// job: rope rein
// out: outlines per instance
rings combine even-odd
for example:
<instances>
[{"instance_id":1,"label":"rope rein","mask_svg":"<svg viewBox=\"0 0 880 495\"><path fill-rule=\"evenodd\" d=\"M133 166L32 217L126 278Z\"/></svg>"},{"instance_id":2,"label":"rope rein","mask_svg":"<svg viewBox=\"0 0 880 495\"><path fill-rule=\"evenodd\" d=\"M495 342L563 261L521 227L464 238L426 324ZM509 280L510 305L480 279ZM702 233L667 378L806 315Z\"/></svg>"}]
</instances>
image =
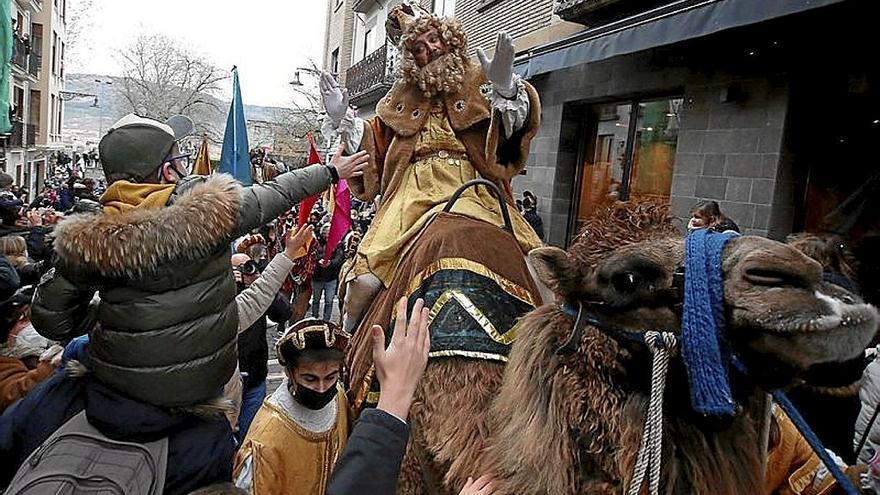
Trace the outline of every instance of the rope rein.
<instances>
[{"instance_id":1,"label":"rope rein","mask_svg":"<svg viewBox=\"0 0 880 495\"><path fill-rule=\"evenodd\" d=\"M677 345L677 339L671 332L647 331L644 336L646 344L653 355L652 360L652 374L649 404L645 419L639 451L631 482L627 491L627 495L638 495L644 483L647 474L650 495L659 495L659 490L663 432L663 401L669 360Z\"/></svg>"}]
</instances>

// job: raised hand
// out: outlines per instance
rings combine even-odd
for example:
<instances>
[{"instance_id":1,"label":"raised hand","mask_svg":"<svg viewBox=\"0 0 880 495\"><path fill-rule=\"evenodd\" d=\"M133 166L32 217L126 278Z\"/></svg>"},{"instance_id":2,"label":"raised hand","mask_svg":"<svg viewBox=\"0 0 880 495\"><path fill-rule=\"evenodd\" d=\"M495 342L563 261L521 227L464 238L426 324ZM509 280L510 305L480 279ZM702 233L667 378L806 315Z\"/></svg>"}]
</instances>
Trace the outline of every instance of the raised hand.
<instances>
[{"instance_id":1,"label":"raised hand","mask_svg":"<svg viewBox=\"0 0 880 495\"><path fill-rule=\"evenodd\" d=\"M355 177L359 177L363 175L363 169L369 164L369 154L365 151L361 151L349 156L343 155L346 149L344 139L339 147L337 152L330 161L330 166L336 168L338 176L342 179L349 179Z\"/></svg>"},{"instance_id":2,"label":"raised hand","mask_svg":"<svg viewBox=\"0 0 880 495\"><path fill-rule=\"evenodd\" d=\"M428 311L422 299L418 299L414 305L410 319L406 321L407 301L405 297L400 299L397 305L395 326L390 345L385 349L385 333L379 325L371 327L373 348L373 356L376 372L381 388L380 400L377 407L405 421L407 417L418 383L427 365L430 342L428 327Z\"/></svg>"},{"instance_id":3,"label":"raised hand","mask_svg":"<svg viewBox=\"0 0 880 495\"><path fill-rule=\"evenodd\" d=\"M506 32L502 31L498 33L495 52L493 58L490 60L482 48L477 48L477 54L484 71L496 90L503 96L507 97L511 97L516 94L516 90L513 80L513 64L515 51L512 39Z\"/></svg>"},{"instance_id":4,"label":"raised hand","mask_svg":"<svg viewBox=\"0 0 880 495\"><path fill-rule=\"evenodd\" d=\"M319 80L319 86L326 113L335 125L339 125L345 115L348 108L349 101L347 89L340 89L336 81L332 75L323 71Z\"/></svg>"},{"instance_id":5,"label":"raised hand","mask_svg":"<svg viewBox=\"0 0 880 495\"><path fill-rule=\"evenodd\" d=\"M285 240L285 248L284 252L287 257L294 260L298 254L305 251L313 237L313 233L314 227L309 224L304 224L295 230L291 228L286 235Z\"/></svg>"}]
</instances>

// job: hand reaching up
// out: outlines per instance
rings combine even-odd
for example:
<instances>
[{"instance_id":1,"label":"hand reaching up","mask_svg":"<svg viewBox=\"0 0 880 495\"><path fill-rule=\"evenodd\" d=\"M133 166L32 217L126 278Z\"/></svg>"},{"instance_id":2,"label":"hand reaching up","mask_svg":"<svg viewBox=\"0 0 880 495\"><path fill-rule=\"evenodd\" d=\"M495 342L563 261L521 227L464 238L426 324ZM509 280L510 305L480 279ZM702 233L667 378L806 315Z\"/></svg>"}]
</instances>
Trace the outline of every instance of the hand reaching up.
<instances>
[{"instance_id":1,"label":"hand reaching up","mask_svg":"<svg viewBox=\"0 0 880 495\"><path fill-rule=\"evenodd\" d=\"M288 258L292 260L306 252L311 240L314 238L313 233L314 227L309 224L305 224L295 229L290 229L285 238L285 248L284 253Z\"/></svg>"},{"instance_id":2,"label":"hand reaching up","mask_svg":"<svg viewBox=\"0 0 880 495\"><path fill-rule=\"evenodd\" d=\"M369 155L365 150L348 156L344 155L345 149L344 141L339 147L336 153L331 160L330 166L335 168L340 179L349 179L353 177L358 177L363 175L363 169L369 164Z\"/></svg>"},{"instance_id":3,"label":"hand reaching up","mask_svg":"<svg viewBox=\"0 0 880 495\"><path fill-rule=\"evenodd\" d=\"M426 368L430 346L430 338L428 330L428 311L422 299L418 299L414 305L410 319L407 323L407 298L400 299L397 305L395 326L390 345L386 349L383 329L376 324L372 328L373 357L377 377L381 386L380 400L377 407L405 421L408 415L418 383Z\"/></svg>"},{"instance_id":4,"label":"hand reaching up","mask_svg":"<svg viewBox=\"0 0 880 495\"><path fill-rule=\"evenodd\" d=\"M491 60L488 57L482 48L477 48L477 56L486 75L493 84L494 88L504 97L510 98L516 95L516 90L513 80L513 67L515 50L511 36L502 30L498 33L495 51Z\"/></svg>"},{"instance_id":5,"label":"hand reaching up","mask_svg":"<svg viewBox=\"0 0 880 495\"><path fill-rule=\"evenodd\" d=\"M319 81L319 89L321 93L324 106L328 116L336 127L338 126L344 117L348 109L348 95L347 90L340 89L334 77L330 73L322 72Z\"/></svg>"}]
</instances>

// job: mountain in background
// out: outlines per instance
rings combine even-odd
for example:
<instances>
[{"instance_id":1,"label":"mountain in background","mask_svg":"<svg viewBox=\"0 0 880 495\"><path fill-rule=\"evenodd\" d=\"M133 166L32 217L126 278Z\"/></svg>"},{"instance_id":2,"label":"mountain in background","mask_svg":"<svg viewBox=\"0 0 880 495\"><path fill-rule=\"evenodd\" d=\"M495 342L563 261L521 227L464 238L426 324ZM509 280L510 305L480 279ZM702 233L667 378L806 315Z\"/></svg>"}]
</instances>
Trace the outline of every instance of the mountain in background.
<instances>
[{"instance_id":1,"label":"mountain in background","mask_svg":"<svg viewBox=\"0 0 880 495\"><path fill-rule=\"evenodd\" d=\"M95 101L94 97L78 97L65 102L63 121L63 134L69 137L75 147L96 148L100 132L107 129L114 122L127 113L127 104L120 91L122 87L120 77L92 74L67 74L65 81L64 90L70 92L98 95L98 107L94 106ZM245 114L247 119L275 123L279 122L286 109L281 107L273 107L245 105ZM213 128L218 130L221 136L225 126L226 114L230 103L206 94L207 99L222 109L215 121L208 123ZM95 83L95 79L106 81L113 81L112 85Z\"/></svg>"}]
</instances>

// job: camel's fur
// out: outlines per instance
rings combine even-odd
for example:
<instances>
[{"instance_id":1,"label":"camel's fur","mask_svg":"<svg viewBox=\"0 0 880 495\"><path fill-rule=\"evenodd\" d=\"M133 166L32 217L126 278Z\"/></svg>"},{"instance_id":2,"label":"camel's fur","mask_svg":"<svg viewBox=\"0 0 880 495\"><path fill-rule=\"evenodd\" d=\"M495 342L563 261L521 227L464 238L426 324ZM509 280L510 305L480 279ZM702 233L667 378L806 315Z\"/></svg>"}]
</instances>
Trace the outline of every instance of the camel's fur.
<instances>
[{"instance_id":1,"label":"camel's fur","mask_svg":"<svg viewBox=\"0 0 880 495\"><path fill-rule=\"evenodd\" d=\"M441 493L458 494L469 476L476 478L480 474L474 471L474 464L488 436L487 411L500 385L503 372L503 364L495 362L454 357L430 361L417 391L415 400L411 410L412 434L402 468L398 493L413 495L423 493L424 484L431 484ZM442 483L446 488L438 488Z\"/></svg>"},{"instance_id":2,"label":"camel's fur","mask_svg":"<svg viewBox=\"0 0 880 495\"><path fill-rule=\"evenodd\" d=\"M559 356L555 352L568 337L574 321L556 305L546 305L523 317L499 393L490 410L492 433L478 465L481 472L494 472L504 493L561 495L622 493L629 481L638 451L650 385L650 355L643 345L620 343L594 327L587 326L575 353ZM590 221L568 253L552 247L532 251L540 275L565 301L602 301L602 319L635 332L650 329L677 332L681 320L671 305L665 306L674 268L683 261L683 238L675 229L665 207L648 203L617 204ZM762 446L763 395L750 378L736 377L730 383L741 410L732 418L702 418L692 412L683 363L672 359L666 389L661 492L670 495L699 494L737 495L763 493ZM828 318L832 308L816 297L820 269L799 253L771 240L741 237L725 253L725 301L728 305L728 326L745 329L738 338L765 359L781 356L782 366L798 367L804 363L789 356L821 335L804 335L803 327ZM876 310L854 303L849 305L869 322L842 339L838 328L833 344L822 350L829 359L850 359L851 348L867 343L876 319ZM656 273L635 292L616 296L608 277L630 269L642 274ZM772 270L787 264L789 272L779 269L783 280L776 286ZM789 339L793 349L781 350ZM785 311L790 297L793 310Z\"/></svg>"}]
</instances>

